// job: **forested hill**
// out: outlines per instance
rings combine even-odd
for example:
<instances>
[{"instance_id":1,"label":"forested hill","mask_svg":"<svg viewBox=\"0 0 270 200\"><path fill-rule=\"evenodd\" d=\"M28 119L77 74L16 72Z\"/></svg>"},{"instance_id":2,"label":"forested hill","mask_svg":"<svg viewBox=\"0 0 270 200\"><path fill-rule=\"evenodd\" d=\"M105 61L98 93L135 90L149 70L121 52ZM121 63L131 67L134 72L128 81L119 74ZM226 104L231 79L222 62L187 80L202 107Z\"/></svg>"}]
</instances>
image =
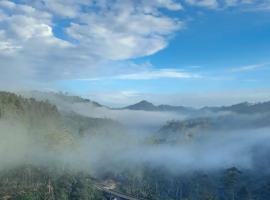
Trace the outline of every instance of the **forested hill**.
<instances>
[{"instance_id":1,"label":"forested hill","mask_svg":"<svg viewBox=\"0 0 270 200\"><path fill-rule=\"evenodd\" d=\"M79 173L79 171L69 167L70 163L65 164L61 157L69 155L65 152L75 151L79 144L78 142L88 135L108 134L109 130L116 128L121 129L122 127L119 123L108 119L99 119L84 117L74 113L62 113L53 105L47 101L38 101L33 98L27 98L8 92L0 92L0 158L1 162L0 167L0 199L37 200L41 199L62 200L73 200L86 199L95 200L104 199L103 195L94 188L90 178L89 173Z\"/></svg>"},{"instance_id":2,"label":"forested hill","mask_svg":"<svg viewBox=\"0 0 270 200\"><path fill-rule=\"evenodd\" d=\"M211 133L215 132L216 134L219 132L241 131L244 132L244 131L260 129L265 128L270 128L270 112L265 112L265 113L249 115L245 114L239 114L229 113L225 115L204 116L200 117L191 118L183 120L175 120L169 121L161 127L155 136L157 141L169 142L167 141L173 142L177 142L189 139L204 134Z\"/></svg>"},{"instance_id":3,"label":"forested hill","mask_svg":"<svg viewBox=\"0 0 270 200\"><path fill-rule=\"evenodd\" d=\"M77 114L73 112L63 112L58 111L57 107L49 102L49 100L39 101L33 98L25 98L16 94L7 92L0 92L0 120L8 120L15 121L27 127L31 130L36 127L41 131L44 127L45 130L42 132L49 132L54 129L57 134L57 130L62 133L65 132L76 136L78 134L83 135L87 134L96 133L99 131L107 131L114 129L120 129L118 130L125 128L118 122L114 121L110 119L96 118L87 117Z\"/></svg>"},{"instance_id":4,"label":"forested hill","mask_svg":"<svg viewBox=\"0 0 270 200\"><path fill-rule=\"evenodd\" d=\"M12 93L6 92L0 92L0 117L3 118L14 118L22 120L29 120L28 123L34 123L35 121L42 120L49 118L54 119L52 118L57 118L60 116L58 111L55 105L50 104L48 101L37 101L33 98L27 99Z\"/></svg>"},{"instance_id":5,"label":"forested hill","mask_svg":"<svg viewBox=\"0 0 270 200\"><path fill-rule=\"evenodd\" d=\"M22 95L28 98L34 98L40 101L48 101L53 104L57 106L59 110L64 111L72 110L69 108L74 104L83 104L94 107L95 108L99 108L106 107L96 102L89 99L83 98L79 96L69 95L71 94L60 92L47 92L35 91L32 91L28 92L22 92Z\"/></svg>"}]
</instances>

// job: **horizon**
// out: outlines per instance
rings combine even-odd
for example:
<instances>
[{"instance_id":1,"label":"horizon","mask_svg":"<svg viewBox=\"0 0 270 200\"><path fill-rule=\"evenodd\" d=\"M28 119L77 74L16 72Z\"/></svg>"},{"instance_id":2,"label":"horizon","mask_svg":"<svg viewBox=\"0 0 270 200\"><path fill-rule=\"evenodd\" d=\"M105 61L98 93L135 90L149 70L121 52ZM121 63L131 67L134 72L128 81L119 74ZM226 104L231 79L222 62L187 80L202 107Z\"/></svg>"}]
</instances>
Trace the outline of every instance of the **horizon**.
<instances>
[{"instance_id":1,"label":"horizon","mask_svg":"<svg viewBox=\"0 0 270 200\"><path fill-rule=\"evenodd\" d=\"M236 102L232 104L209 105L195 106L191 106L180 104L175 104L157 103L150 101L146 99L139 99L138 101L130 102L130 103L117 106L113 106L105 104L103 104L96 100L91 98L92 97L82 96L63 91L41 91L37 90L27 91L18 91L0 90L0 92L9 92L17 94L24 96L30 96L34 93L44 93L44 95L53 94L59 95L57 94L63 95L69 97L77 97L81 98L85 100L88 100L92 102L97 103L104 107L106 107L112 109L121 109L138 104L144 102L149 103L156 107L166 105L164 106L183 107L197 109L201 109L209 107L227 107L241 104L245 104L254 105L266 103L270 102L270 99L263 101L256 101L252 102L248 101L244 101Z\"/></svg>"}]
</instances>

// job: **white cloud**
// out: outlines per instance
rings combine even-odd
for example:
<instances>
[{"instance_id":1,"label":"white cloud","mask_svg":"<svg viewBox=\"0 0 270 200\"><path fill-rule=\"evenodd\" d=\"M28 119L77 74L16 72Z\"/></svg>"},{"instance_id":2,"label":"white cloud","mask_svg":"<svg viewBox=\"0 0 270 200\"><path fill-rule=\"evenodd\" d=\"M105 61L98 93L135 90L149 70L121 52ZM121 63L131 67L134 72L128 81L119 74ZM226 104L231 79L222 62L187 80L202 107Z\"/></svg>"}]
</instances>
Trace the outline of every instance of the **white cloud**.
<instances>
[{"instance_id":1,"label":"white cloud","mask_svg":"<svg viewBox=\"0 0 270 200\"><path fill-rule=\"evenodd\" d=\"M132 74L122 75L115 77L116 79L131 80L146 80L151 79L168 78L176 78L180 79L191 78L199 78L200 76L196 74L194 74L187 72L182 71L173 69L161 69L163 70L150 71L138 73Z\"/></svg>"},{"instance_id":2,"label":"white cloud","mask_svg":"<svg viewBox=\"0 0 270 200\"><path fill-rule=\"evenodd\" d=\"M104 0L97 1L87 0L46 0L42 1L30 0L24 0L19 3L15 3L10 0L1 0L0 5L0 59L1 63L0 72L0 79L9 71L9 75L14 76L13 81L18 78L20 74L13 74L12 71L22 71L18 69L25 69L24 73L28 78L43 79L55 79L80 77L81 75L90 74L103 64L100 64L111 60L118 60L129 59L153 54L165 48L173 34L183 27L183 22L171 17L166 16L162 9L167 9L173 11L181 10L181 4L171 0L138 1L126 0L122 1L118 0L114 1ZM64 20L68 23L63 27L60 20ZM62 33L56 36L56 29ZM22 73L21 77L25 77Z\"/></svg>"},{"instance_id":3,"label":"white cloud","mask_svg":"<svg viewBox=\"0 0 270 200\"><path fill-rule=\"evenodd\" d=\"M257 0L225 0L225 5L228 7L238 6L243 5L241 6L245 5L246 6L251 5L252 7L256 7L257 4L261 4L261 2Z\"/></svg>"},{"instance_id":4,"label":"white cloud","mask_svg":"<svg viewBox=\"0 0 270 200\"><path fill-rule=\"evenodd\" d=\"M24 0L22 1L0 0L0 59L1 63L0 72L0 81L7 78L7 74L14 77L10 80L27 79L48 80L76 78L80 78L83 76L95 76L96 70L100 70L101 66L111 67L102 64L108 62L128 60L134 58L151 55L167 47L172 37L185 26L185 23L178 18L168 15L168 12L175 11L182 12L183 6L178 0L153 0L149 1L141 0L136 1L132 0L101 0L97 1L91 0ZM114 77L120 79L149 79L166 77L181 78L192 78L192 75L185 72L167 70L160 72L150 72L146 71L141 74L126 74L122 76ZM215 0L188 0L191 5L211 8L218 7ZM240 1L246 4L251 4L250 0Z\"/></svg>"},{"instance_id":5,"label":"white cloud","mask_svg":"<svg viewBox=\"0 0 270 200\"><path fill-rule=\"evenodd\" d=\"M139 0L135 1L129 0L117 0L113 1L105 0L101 0L97 1L93 0L43 0L43 2L37 1L29 0L27 1L33 3L40 8L48 10L59 16L63 17L67 17L71 18L78 17L81 15L82 8L96 7L102 10L102 11L107 10L114 9L112 10L119 9L128 12L136 10L137 11L141 10L145 13L151 13L158 12L158 8L163 8L174 11L181 10L182 6L180 3L173 0L153 0L149 1Z\"/></svg>"},{"instance_id":6,"label":"white cloud","mask_svg":"<svg viewBox=\"0 0 270 200\"><path fill-rule=\"evenodd\" d=\"M14 9L12 8L16 7L16 4L10 1L6 0L2 0L0 3L0 6L4 8L10 9Z\"/></svg>"},{"instance_id":7,"label":"white cloud","mask_svg":"<svg viewBox=\"0 0 270 200\"><path fill-rule=\"evenodd\" d=\"M236 67L229 70L232 72L243 72L254 71L260 69L261 69L269 65L270 64L253 64L255 65L251 65Z\"/></svg>"},{"instance_id":8,"label":"white cloud","mask_svg":"<svg viewBox=\"0 0 270 200\"><path fill-rule=\"evenodd\" d=\"M182 9L182 5L178 2L171 0L153 0L151 1L142 1L144 8L145 11L150 10L152 9L150 8L160 7L164 7L170 10L180 10Z\"/></svg>"},{"instance_id":9,"label":"white cloud","mask_svg":"<svg viewBox=\"0 0 270 200\"><path fill-rule=\"evenodd\" d=\"M270 1L266 1L262 3L257 5L257 6L250 7L246 10L249 11L269 11L270 9Z\"/></svg>"},{"instance_id":10,"label":"white cloud","mask_svg":"<svg viewBox=\"0 0 270 200\"><path fill-rule=\"evenodd\" d=\"M221 10L232 7L238 7L241 9L245 8L245 10L258 10L262 8L262 10L267 10L267 4L269 9L269 2L265 1L267 2L256 0L225 0L221 1L217 0L185 0L185 2L192 6L202 7L204 8L213 9L217 9Z\"/></svg>"},{"instance_id":11,"label":"white cloud","mask_svg":"<svg viewBox=\"0 0 270 200\"><path fill-rule=\"evenodd\" d=\"M142 3L140 4L129 1L125 1L115 1L115 3L110 4L110 8L105 8L101 12L85 14L81 15L79 23L72 23L70 27L67 30L68 34L79 42L85 50L93 53L97 56L105 57L113 60L126 59L148 55L150 55L166 47L168 43L168 36L180 29L184 24L178 20L164 16L163 14L157 11L158 5ZM144 13L147 6L148 13Z\"/></svg>"},{"instance_id":12,"label":"white cloud","mask_svg":"<svg viewBox=\"0 0 270 200\"><path fill-rule=\"evenodd\" d=\"M203 7L208 8L217 8L219 5L217 1L215 0L186 0L187 3L193 6Z\"/></svg>"},{"instance_id":13,"label":"white cloud","mask_svg":"<svg viewBox=\"0 0 270 200\"><path fill-rule=\"evenodd\" d=\"M93 1L91 0L76 0L78 1L70 0L44 0L42 4L39 0L37 4L35 5L42 9L46 9L55 14L60 16L64 18L66 17L71 18L78 17L80 14L81 6L84 5L91 5Z\"/></svg>"},{"instance_id":14,"label":"white cloud","mask_svg":"<svg viewBox=\"0 0 270 200\"><path fill-rule=\"evenodd\" d=\"M114 76L102 77L88 78L78 79L76 80L87 81L96 81L109 79L122 80L148 80L165 78L184 79L189 79L200 78L202 77L198 74L180 70L174 69L162 69L160 70L150 70L133 73L123 74L118 75Z\"/></svg>"}]
</instances>

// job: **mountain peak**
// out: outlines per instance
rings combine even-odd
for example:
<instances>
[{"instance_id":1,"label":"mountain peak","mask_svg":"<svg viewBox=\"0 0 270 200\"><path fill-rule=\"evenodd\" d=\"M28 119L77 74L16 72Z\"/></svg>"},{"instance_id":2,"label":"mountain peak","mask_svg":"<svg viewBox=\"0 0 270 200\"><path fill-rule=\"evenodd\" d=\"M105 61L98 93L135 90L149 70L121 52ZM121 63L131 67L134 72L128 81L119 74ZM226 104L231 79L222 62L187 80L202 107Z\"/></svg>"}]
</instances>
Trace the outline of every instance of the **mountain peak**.
<instances>
[{"instance_id":1,"label":"mountain peak","mask_svg":"<svg viewBox=\"0 0 270 200\"><path fill-rule=\"evenodd\" d=\"M135 104L125 107L126 109L135 110L141 110L152 111L157 109L157 107L150 102L146 101L147 100L143 100Z\"/></svg>"},{"instance_id":2,"label":"mountain peak","mask_svg":"<svg viewBox=\"0 0 270 200\"><path fill-rule=\"evenodd\" d=\"M143 104L154 105L152 103L146 100L143 100L137 103L135 104Z\"/></svg>"}]
</instances>

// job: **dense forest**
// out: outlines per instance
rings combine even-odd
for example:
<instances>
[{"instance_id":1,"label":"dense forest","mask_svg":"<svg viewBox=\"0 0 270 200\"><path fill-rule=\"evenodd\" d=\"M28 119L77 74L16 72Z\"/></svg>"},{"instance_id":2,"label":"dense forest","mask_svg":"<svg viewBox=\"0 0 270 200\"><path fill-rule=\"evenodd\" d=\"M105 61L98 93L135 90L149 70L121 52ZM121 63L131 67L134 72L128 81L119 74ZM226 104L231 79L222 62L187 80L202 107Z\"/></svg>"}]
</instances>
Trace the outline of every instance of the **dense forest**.
<instances>
[{"instance_id":1,"label":"dense forest","mask_svg":"<svg viewBox=\"0 0 270 200\"><path fill-rule=\"evenodd\" d=\"M180 174L170 173L166 170L156 169L147 169L147 166L140 175L135 176L133 171L124 178L122 176L122 184L118 187L123 192L128 193L143 199L152 199L159 200L163 199L174 200L249 200L265 200L269 199L270 191L270 187L269 174L259 174L255 172L247 171L241 171L234 167L219 171L211 172L205 172L199 171L191 173Z\"/></svg>"}]
</instances>

